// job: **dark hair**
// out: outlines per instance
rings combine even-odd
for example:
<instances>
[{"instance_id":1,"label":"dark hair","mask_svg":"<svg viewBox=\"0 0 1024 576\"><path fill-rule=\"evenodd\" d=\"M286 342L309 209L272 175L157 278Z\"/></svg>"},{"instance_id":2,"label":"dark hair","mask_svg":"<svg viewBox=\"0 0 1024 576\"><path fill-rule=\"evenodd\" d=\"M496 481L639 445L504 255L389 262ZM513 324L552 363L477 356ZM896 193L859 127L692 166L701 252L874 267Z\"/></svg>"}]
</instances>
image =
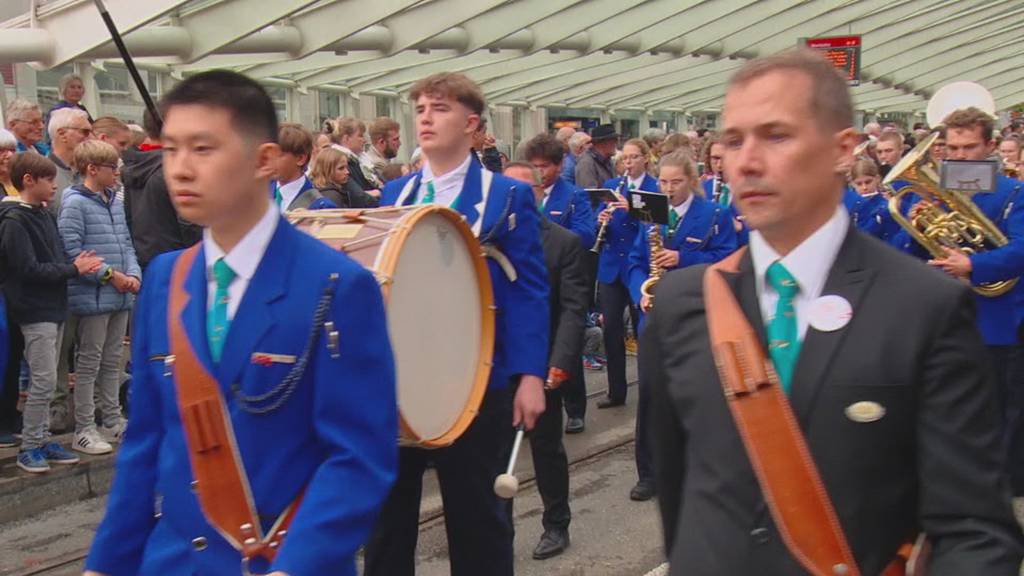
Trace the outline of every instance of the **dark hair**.
<instances>
[{"instance_id":1,"label":"dark hair","mask_svg":"<svg viewBox=\"0 0 1024 576\"><path fill-rule=\"evenodd\" d=\"M34 179L47 178L54 178L57 173L57 167L51 160L35 152L25 152L15 155L11 163L11 177L12 183L18 191L24 190L24 176L31 175Z\"/></svg>"},{"instance_id":2,"label":"dark hair","mask_svg":"<svg viewBox=\"0 0 1024 576\"><path fill-rule=\"evenodd\" d=\"M557 138L547 133L541 133L527 141L524 146L522 153L522 157L529 161L536 158L546 160L554 164L558 164L562 162L565 154L565 147Z\"/></svg>"},{"instance_id":3,"label":"dark hair","mask_svg":"<svg viewBox=\"0 0 1024 576\"><path fill-rule=\"evenodd\" d=\"M160 113L165 117L174 106L189 105L203 105L227 110L231 114L233 127L239 131L254 138L259 142L278 142L278 122L275 108L267 92L255 81L241 74L226 70L213 70L189 77L172 89L160 102Z\"/></svg>"},{"instance_id":4,"label":"dark hair","mask_svg":"<svg viewBox=\"0 0 1024 576\"><path fill-rule=\"evenodd\" d=\"M958 129L979 129L982 136L986 142L993 140L994 126L994 121L992 117L985 112L975 107L969 107L965 109L959 109L951 113L943 120L943 124L947 130L951 128Z\"/></svg>"}]
</instances>

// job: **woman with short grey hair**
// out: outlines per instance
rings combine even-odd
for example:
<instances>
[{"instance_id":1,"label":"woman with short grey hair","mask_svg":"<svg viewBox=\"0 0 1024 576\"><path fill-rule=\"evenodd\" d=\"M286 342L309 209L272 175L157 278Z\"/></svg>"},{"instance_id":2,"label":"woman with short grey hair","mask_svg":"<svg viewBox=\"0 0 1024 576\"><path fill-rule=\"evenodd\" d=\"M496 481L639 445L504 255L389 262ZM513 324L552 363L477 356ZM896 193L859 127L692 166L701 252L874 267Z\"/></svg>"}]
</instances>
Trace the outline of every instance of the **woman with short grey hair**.
<instances>
[{"instance_id":1,"label":"woman with short grey hair","mask_svg":"<svg viewBox=\"0 0 1024 576\"><path fill-rule=\"evenodd\" d=\"M86 112L90 123L94 122L91 114L81 102L85 94L85 84L81 76L72 72L63 76L59 82L58 88L61 100L54 105L48 113L48 117L56 110L64 108L76 108Z\"/></svg>"}]
</instances>

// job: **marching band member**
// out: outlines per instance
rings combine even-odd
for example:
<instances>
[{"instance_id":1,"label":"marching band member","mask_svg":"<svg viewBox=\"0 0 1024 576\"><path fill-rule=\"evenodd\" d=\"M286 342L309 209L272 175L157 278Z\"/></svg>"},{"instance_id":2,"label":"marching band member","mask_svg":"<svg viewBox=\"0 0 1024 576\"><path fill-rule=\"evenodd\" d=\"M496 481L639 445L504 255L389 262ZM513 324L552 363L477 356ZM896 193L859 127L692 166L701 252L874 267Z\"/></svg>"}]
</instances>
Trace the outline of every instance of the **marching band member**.
<instances>
[{"instance_id":1,"label":"marching band member","mask_svg":"<svg viewBox=\"0 0 1024 576\"><path fill-rule=\"evenodd\" d=\"M607 362L608 396L597 403L597 408L602 409L624 405L627 396L624 312L628 309L631 315L633 329L637 327L639 319L635 306L631 303L628 286L629 253L639 229L638 221L627 213L626 195L628 190L658 191L657 180L648 173L647 167L649 151L645 142L639 139L631 139L623 147L623 161L626 166L626 175L605 181L602 187L616 191L619 201L608 204L603 203L598 206L598 221L601 226L606 224L604 240L599 256L597 277L598 285L598 305L603 318L603 337Z\"/></svg>"},{"instance_id":2,"label":"marching band member","mask_svg":"<svg viewBox=\"0 0 1024 576\"><path fill-rule=\"evenodd\" d=\"M549 298L551 317L548 385L545 391L545 408L530 435L530 446L537 484L544 508L542 523L544 531L532 554L533 558L540 560L561 554L570 544L568 529L571 518L569 503L569 464L562 437L562 406L564 389L572 371L580 371L579 360L583 347L583 335L591 285L584 263L584 250L578 236L546 219L541 219L542 241L550 288ZM510 163L505 170L504 175L533 184L536 201L543 201L545 190L541 176L543 172L524 163Z\"/></svg>"},{"instance_id":3,"label":"marching band member","mask_svg":"<svg viewBox=\"0 0 1024 576\"><path fill-rule=\"evenodd\" d=\"M380 289L371 273L347 257L291 226L271 203L267 191L279 151L277 119L273 103L260 84L234 72L214 71L188 77L162 100L164 171L172 200L181 217L206 227L202 241L187 251L161 254L148 265L134 318L131 412L105 517L99 527L86 563L87 575L187 574L217 576L240 573L240 566L255 573L276 575L355 574L355 553L368 534L395 475L397 462L395 373ZM273 526L278 518L291 521L284 533ZM267 532L273 543L260 539Z\"/></svg>"},{"instance_id":4,"label":"marching band member","mask_svg":"<svg viewBox=\"0 0 1024 576\"><path fill-rule=\"evenodd\" d=\"M969 289L869 239L852 227L841 203L843 168L857 143L847 83L822 56L806 51L793 51L751 61L730 80L724 102L725 170L751 230L750 248L718 269L695 267L669 273L658 283L657 298L642 335L640 364L651 385L651 426L659 501L670 576L847 574L886 575L899 547L923 531L932 542L929 574L1017 575L1022 561L1021 530L1013 518L998 448L999 424L991 378L975 329ZM717 370L715 354L727 362L728 341L745 361L738 370ZM758 391L743 395L737 372Z\"/></svg>"},{"instance_id":5,"label":"marching band member","mask_svg":"<svg viewBox=\"0 0 1024 576\"><path fill-rule=\"evenodd\" d=\"M651 254L650 237L652 225L641 223L629 257L628 285L632 299L645 313L652 304L647 296L641 294L641 286L648 277L652 262L666 271L696 264L717 262L737 249L736 235L727 210L704 199L700 192L699 174L691 157L686 152L676 152L662 158L660 162L658 183L661 191L669 196L669 226L655 225L662 238L663 249L657 254ZM639 397L636 421L635 447L638 481L630 493L631 500L641 501L650 499L655 493L649 438L647 432L649 405L649 384L641 370Z\"/></svg>"},{"instance_id":6,"label":"marching band member","mask_svg":"<svg viewBox=\"0 0 1024 576\"><path fill-rule=\"evenodd\" d=\"M850 169L849 182L849 189L853 191L852 195L848 193L844 200L853 221L858 228L865 233L885 241L899 231L899 226L890 216L887 196L880 190L881 181L878 165L871 159L862 159L854 162Z\"/></svg>"},{"instance_id":7,"label":"marching band member","mask_svg":"<svg viewBox=\"0 0 1024 576\"><path fill-rule=\"evenodd\" d=\"M538 208L545 217L578 235L583 246L592 246L595 240L595 222L589 199L585 192L560 177L561 167L566 153L565 148L555 137L545 133L537 136L526 142L521 153L526 161L540 172L543 186L543 195L537 202ZM568 419L567 431L571 433L583 432L587 403L586 388L581 355L572 366L570 381L562 385L562 394ZM586 283L593 286L594 264L592 259L587 259L582 268L590 280Z\"/></svg>"},{"instance_id":8,"label":"marching band member","mask_svg":"<svg viewBox=\"0 0 1024 576\"><path fill-rule=\"evenodd\" d=\"M729 185L726 181L723 162L725 150L720 136L716 135L708 140L706 158L706 165L711 171L711 178L702 178L702 185L705 197L713 203L726 208L737 236L737 242L739 246L746 245L749 237L749 231L735 205Z\"/></svg>"},{"instance_id":9,"label":"marching band member","mask_svg":"<svg viewBox=\"0 0 1024 576\"><path fill-rule=\"evenodd\" d=\"M507 266L488 260L497 314L494 355L489 386L478 414L469 429L450 446L438 449L400 448L399 475L366 549L365 572L367 576L409 576L413 575L423 474L429 460L435 465L442 493L453 576L511 576L513 569L512 530L505 505L493 492L494 478L505 470L502 456L511 440L512 425L531 429L545 408L544 381L548 374L549 309L547 277L540 238L539 215L531 186L484 169L470 148L486 104L479 86L460 73L439 73L417 82L409 92L415 111L417 136L425 161L422 171L388 183L381 200L384 205L440 204L461 212L480 240ZM425 346L445 344L424 342Z\"/></svg>"},{"instance_id":10,"label":"marching band member","mask_svg":"<svg viewBox=\"0 0 1024 576\"><path fill-rule=\"evenodd\" d=\"M579 235L582 245L591 246L595 239L595 223L589 200L585 192L569 183L560 177L561 168L566 151L562 144L550 134L543 133L526 142L522 152L524 159L541 173L544 194L538 201L538 209L550 220Z\"/></svg>"},{"instance_id":11,"label":"marching band member","mask_svg":"<svg viewBox=\"0 0 1024 576\"><path fill-rule=\"evenodd\" d=\"M338 207L335 203L322 195L306 175L306 171L313 148L312 135L300 125L287 123L280 126L278 137L278 144L281 151L274 163L274 179L271 183L273 201L282 214L299 209L325 209Z\"/></svg>"},{"instance_id":12,"label":"marching band member","mask_svg":"<svg viewBox=\"0 0 1024 576\"><path fill-rule=\"evenodd\" d=\"M986 217L1002 231L1010 242L1004 246L968 255L958 250L947 248L946 258L932 258L929 263L954 277L975 285L1019 278L1024 271L1024 184L998 173L996 191L974 193L970 198ZM1002 407L1007 421L1007 438L1014 438L1019 432L1022 411L1024 400L1013 389L1019 385L1019 371L1022 364L1019 333L1024 315L1024 284L1018 282L1012 290L1000 296L976 295L977 323L993 362ZM946 158L950 160L986 160L994 149L994 120L985 112L974 107L953 111L943 122L946 132ZM1018 457L1008 461L1015 495L1024 495L1024 469L1024 463ZM922 257L930 256L902 230L897 244Z\"/></svg>"}]
</instances>

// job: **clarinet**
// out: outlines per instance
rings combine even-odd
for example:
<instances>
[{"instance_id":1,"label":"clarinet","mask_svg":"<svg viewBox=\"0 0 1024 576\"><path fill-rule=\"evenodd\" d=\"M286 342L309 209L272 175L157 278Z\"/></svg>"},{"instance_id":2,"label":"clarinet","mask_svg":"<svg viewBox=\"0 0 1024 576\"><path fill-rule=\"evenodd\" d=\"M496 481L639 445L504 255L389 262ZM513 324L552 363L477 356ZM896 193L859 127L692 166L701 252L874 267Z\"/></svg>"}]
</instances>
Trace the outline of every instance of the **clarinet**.
<instances>
[{"instance_id":1,"label":"clarinet","mask_svg":"<svg viewBox=\"0 0 1024 576\"><path fill-rule=\"evenodd\" d=\"M602 223L598 231L595 243L589 251L595 254L599 254L603 248L607 229L610 219L610 218L603 223ZM621 192L627 181L627 177L623 176L620 181L619 185L613 194L619 199L622 198ZM614 211L613 206L605 209Z\"/></svg>"}]
</instances>

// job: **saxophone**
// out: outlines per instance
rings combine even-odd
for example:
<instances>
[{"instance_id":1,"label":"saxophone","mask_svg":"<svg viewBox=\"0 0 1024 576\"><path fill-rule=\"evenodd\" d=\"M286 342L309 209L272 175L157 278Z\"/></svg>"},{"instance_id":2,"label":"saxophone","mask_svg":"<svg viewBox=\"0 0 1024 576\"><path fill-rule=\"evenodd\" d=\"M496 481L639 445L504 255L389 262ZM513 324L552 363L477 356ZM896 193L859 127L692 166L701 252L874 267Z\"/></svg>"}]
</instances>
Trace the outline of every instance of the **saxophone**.
<instances>
[{"instance_id":1,"label":"saxophone","mask_svg":"<svg viewBox=\"0 0 1024 576\"><path fill-rule=\"evenodd\" d=\"M650 251L650 257L649 276L641 285L640 290L642 295L647 297L648 304L644 312L649 312L653 306L654 298L654 290L664 273L665 269L656 264L657 256L661 254L664 249L664 244L660 229L660 225L654 223L648 231L648 240Z\"/></svg>"}]
</instances>

